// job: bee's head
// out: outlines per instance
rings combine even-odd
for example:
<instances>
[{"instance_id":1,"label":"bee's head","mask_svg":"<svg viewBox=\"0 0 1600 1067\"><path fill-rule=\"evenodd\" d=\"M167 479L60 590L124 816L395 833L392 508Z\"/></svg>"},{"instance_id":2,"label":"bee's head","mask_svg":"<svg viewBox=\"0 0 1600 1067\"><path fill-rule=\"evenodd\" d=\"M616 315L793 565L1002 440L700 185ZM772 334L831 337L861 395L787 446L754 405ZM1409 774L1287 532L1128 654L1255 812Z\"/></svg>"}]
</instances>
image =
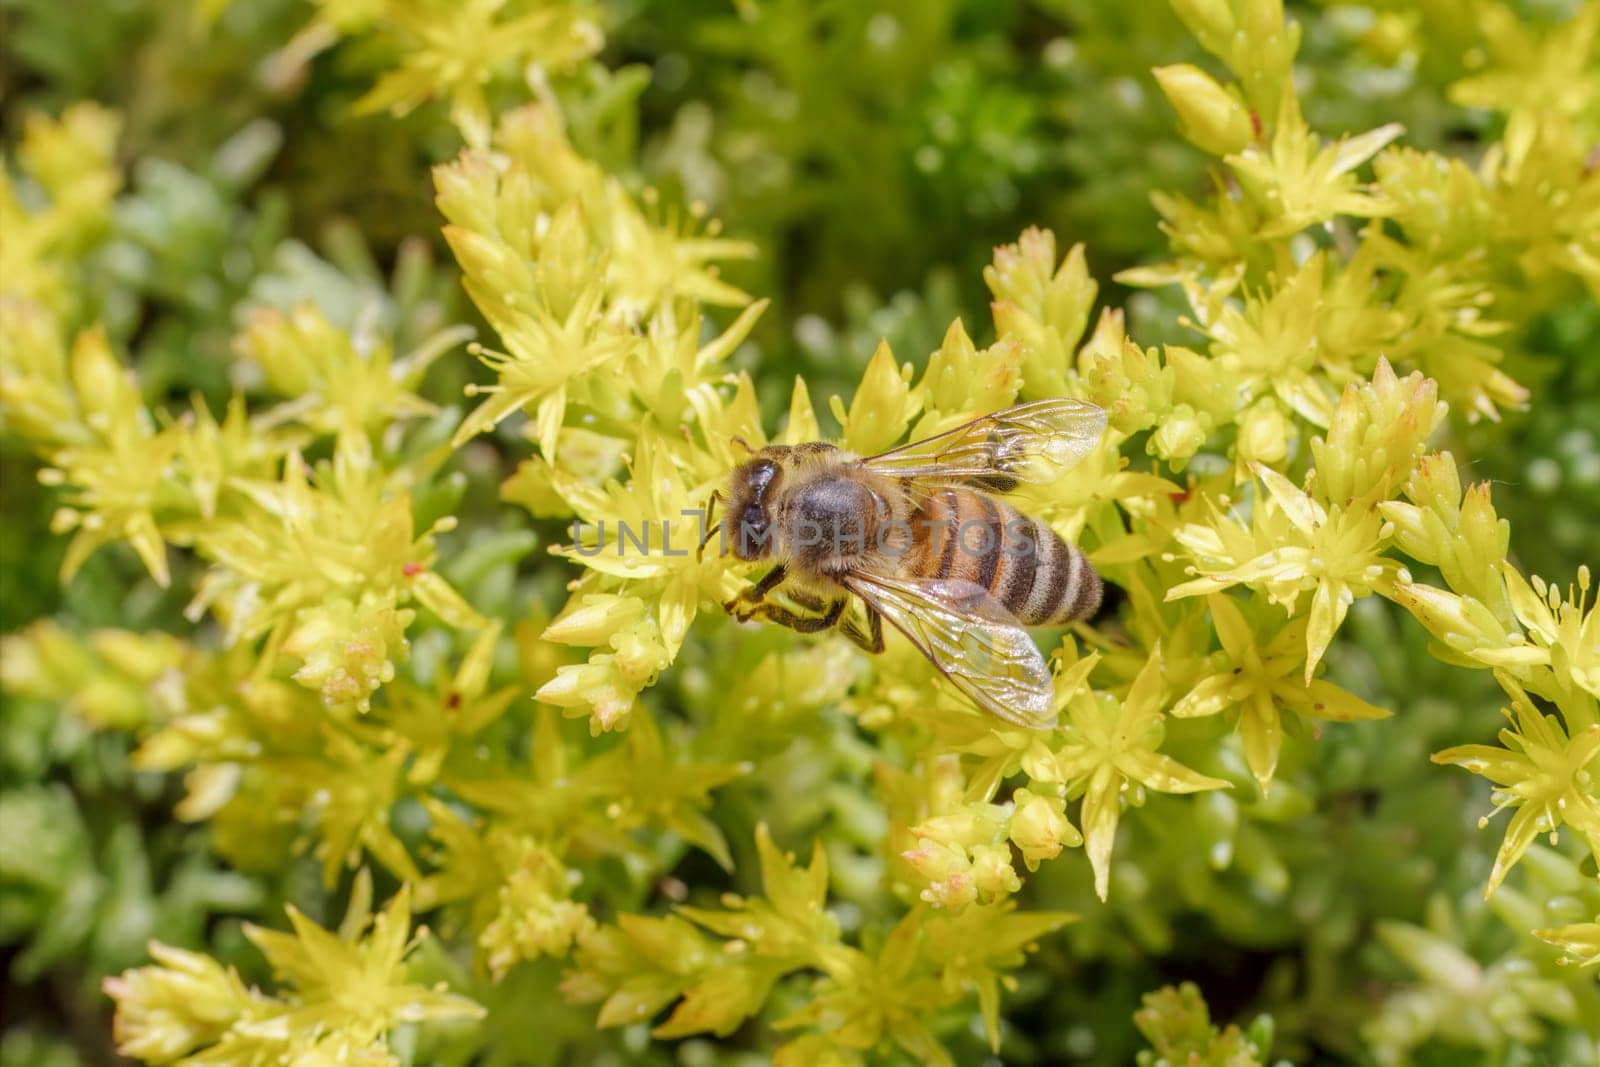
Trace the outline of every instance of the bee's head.
<instances>
[{"instance_id":1,"label":"bee's head","mask_svg":"<svg viewBox=\"0 0 1600 1067\"><path fill-rule=\"evenodd\" d=\"M734 555L741 560L750 561L768 559L773 553L777 525L773 504L776 488L784 475L777 460L765 455L758 455L736 468L731 477L727 497L726 534Z\"/></svg>"}]
</instances>

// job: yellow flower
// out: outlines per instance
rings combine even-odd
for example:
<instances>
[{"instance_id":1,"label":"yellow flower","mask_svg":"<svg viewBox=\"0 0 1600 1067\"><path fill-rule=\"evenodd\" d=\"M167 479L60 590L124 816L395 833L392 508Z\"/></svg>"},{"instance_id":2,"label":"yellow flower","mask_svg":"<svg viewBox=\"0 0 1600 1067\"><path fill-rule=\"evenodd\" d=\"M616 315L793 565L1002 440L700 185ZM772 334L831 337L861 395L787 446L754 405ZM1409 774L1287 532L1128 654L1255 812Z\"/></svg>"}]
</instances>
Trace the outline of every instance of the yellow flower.
<instances>
[{"instance_id":1,"label":"yellow flower","mask_svg":"<svg viewBox=\"0 0 1600 1067\"><path fill-rule=\"evenodd\" d=\"M490 668L503 627L498 620L491 621L477 636L457 669L452 674L440 670L431 691L405 680L390 687L383 707L378 715L387 729L399 735L414 755L407 779L416 785L435 781L454 744L472 737L502 715L521 692L516 685L489 690Z\"/></svg>"},{"instance_id":2,"label":"yellow flower","mask_svg":"<svg viewBox=\"0 0 1600 1067\"><path fill-rule=\"evenodd\" d=\"M356 105L362 111L392 110L401 115L432 98L448 98L451 119L471 146L488 144L491 118L485 87L498 73L535 66L563 70L596 53L603 44L603 33L585 3L568 0L539 0L530 4L512 4L504 0L389 0L383 20L405 44L400 68L385 75Z\"/></svg>"},{"instance_id":3,"label":"yellow flower","mask_svg":"<svg viewBox=\"0 0 1600 1067\"><path fill-rule=\"evenodd\" d=\"M176 473L179 486L192 500L192 511L201 521L215 518L225 488L232 488L236 480L259 481L273 477L285 455L309 444L310 436L302 430L277 428L273 413L254 418L248 414L245 399L237 393L230 401L221 423L197 397L192 412L176 423L177 436ZM175 523L187 538L188 532L181 523Z\"/></svg>"},{"instance_id":4,"label":"yellow flower","mask_svg":"<svg viewBox=\"0 0 1600 1067\"><path fill-rule=\"evenodd\" d=\"M1365 368L1359 364L1397 334L1404 316L1371 300L1371 255L1333 270L1328 257L1319 251L1286 277L1275 273L1266 289L1244 292L1242 300L1223 300L1229 289L1205 293L1191 284L1189 298L1202 330L1212 339L1211 357L1229 372L1249 399L1274 396L1282 408L1319 427L1328 427L1334 415L1339 387L1358 381Z\"/></svg>"},{"instance_id":5,"label":"yellow flower","mask_svg":"<svg viewBox=\"0 0 1600 1067\"><path fill-rule=\"evenodd\" d=\"M330 705L355 705L365 710L371 695L395 677L394 663L405 656L405 632L416 613L396 608L392 599L367 593L355 600L339 599L306 608L296 616L294 627L281 644L281 652L303 662L293 673L294 680L320 692Z\"/></svg>"},{"instance_id":6,"label":"yellow flower","mask_svg":"<svg viewBox=\"0 0 1600 1067\"><path fill-rule=\"evenodd\" d=\"M1600 966L1600 915L1595 922L1565 925L1561 927L1541 929L1532 931L1538 938L1563 950L1564 955L1557 961L1562 964L1586 968Z\"/></svg>"},{"instance_id":7,"label":"yellow flower","mask_svg":"<svg viewBox=\"0 0 1600 1067\"><path fill-rule=\"evenodd\" d=\"M79 334L71 353L71 378L81 418L89 439L50 452L51 466L40 472L41 482L67 487L67 504L52 519L53 532L76 531L62 563L63 580L69 580L96 549L115 540L128 540L158 584L165 586L170 581L164 540L155 512L181 441L174 429L156 430L131 374L112 355L105 333L99 328Z\"/></svg>"},{"instance_id":8,"label":"yellow flower","mask_svg":"<svg viewBox=\"0 0 1600 1067\"><path fill-rule=\"evenodd\" d=\"M536 437L547 458L554 457L557 433L566 415L569 383L580 382L606 364L618 362L639 340L628 328L607 321L601 313L607 290L596 263L582 268L574 262L551 262L551 258L563 254L564 234L583 241L575 206L557 213L537 264L541 270L583 280L564 307L550 301L546 293L535 291L532 304L514 303L511 295L476 300L506 346L504 353L480 347L474 350L498 378L494 385L469 387L468 395L490 394L463 422L452 443L456 447L497 424L516 411L526 411L533 420ZM488 273L492 268L482 262L477 241L449 226L445 233L469 278L476 273ZM577 262L589 262L588 253L579 252Z\"/></svg>"},{"instance_id":9,"label":"yellow flower","mask_svg":"<svg viewBox=\"0 0 1600 1067\"><path fill-rule=\"evenodd\" d=\"M1458 105L1507 112L1520 110L1547 111L1587 121L1590 138L1600 130L1600 115L1594 102L1600 98L1600 69L1594 64L1595 42L1600 32L1600 10L1591 4L1581 5L1571 20L1544 30L1522 22L1510 8L1498 3L1485 3L1475 9L1488 55L1487 69L1452 84L1449 90L1450 99Z\"/></svg>"},{"instance_id":10,"label":"yellow flower","mask_svg":"<svg viewBox=\"0 0 1600 1067\"><path fill-rule=\"evenodd\" d=\"M1255 464L1278 466L1287 458L1291 437L1291 424L1278 405L1268 400L1260 400L1253 405L1240 417L1236 449L1236 475L1239 481L1248 480L1249 472Z\"/></svg>"},{"instance_id":11,"label":"yellow flower","mask_svg":"<svg viewBox=\"0 0 1600 1067\"><path fill-rule=\"evenodd\" d=\"M334 887L342 868L357 866L364 849L398 877L411 883L420 877L415 863L390 824L405 785L403 766L410 754L403 744L375 753L334 729L324 729L320 749L314 754L294 754L258 760L265 777L280 787L293 786L304 798L304 812L319 837L312 851L321 864L325 885Z\"/></svg>"},{"instance_id":12,"label":"yellow flower","mask_svg":"<svg viewBox=\"0 0 1600 1067\"><path fill-rule=\"evenodd\" d=\"M271 1001L246 987L235 971L204 955L152 941L148 950L157 965L129 970L103 982L104 993L117 1004L112 1034L119 1054L153 1063L169 1063L222 1040L236 1023L271 1009Z\"/></svg>"},{"instance_id":13,"label":"yellow flower","mask_svg":"<svg viewBox=\"0 0 1600 1067\"><path fill-rule=\"evenodd\" d=\"M457 162L435 169L439 208L450 222L444 233L463 269L467 291L498 334L506 352L479 351L498 378L495 384L471 390L492 395L462 423L454 442L457 447L520 409L528 414L545 460L553 461L573 394L600 420L597 428L619 436L645 412L664 422L703 386L703 380L745 337L765 302L752 305L715 341L702 346L697 302L727 306L750 305L750 297L716 278L715 260L753 255L750 244L694 234L688 224L652 221L620 183L574 152L554 117L539 108L525 108L503 117L497 131L498 154L466 151Z\"/></svg>"},{"instance_id":14,"label":"yellow flower","mask_svg":"<svg viewBox=\"0 0 1600 1067\"><path fill-rule=\"evenodd\" d=\"M512 869L495 894L498 910L479 935L478 943L492 976L498 981L517 963L547 956L564 957L576 943L596 928L586 906L568 898L577 884L576 874L565 867L547 850L525 837L514 855Z\"/></svg>"},{"instance_id":15,"label":"yellow flower","mask_svg":"<svg viewBox=\"0 0 1600 1067\"><path fill-rule=\"evenodd\" d=\"M432 1020L481 1018L484 1010L466 998L406 981L405 959L427 935L425 928L412 935L409 887L403 887L376 918L362 914L371 889L359 893L338 933L320 928L291 905L287 909L293 933L282 933L247 923L245 933L267 959L275 975L295 990L291 1009L276 1018L243 1028L247 1032L282 1038L327 1031L359 1044L369 1044L400 1025Z\"/></svg>"},{"instance_id":16,"label":"yellow flower","mask_svg":"<svg viewBox=\"0 0 1600 1067\"><path fill-rule=\"evenodd\" d=\"M994 297L993 314L996 332L1002 338L1014 338L1021 346L1022 393L1026 400L1067 395L1073 350L1085 332L1098 288L1089 271L1083 244L1074 245L1057 267L1055 235L1050 231L1029 227L1014 244L996 248L993 264L984 269L984 280Z\"/></svg>"},{"instance_id":17,"label":"yellow flower","mask_svg":"<svg viewBox=\"0 0 1600 1067\"><path fill-rule=\"evenodd\" d=\"M903 852L901 857L931 883L921 894L921 899L937 907L958 910L975 901L985 904L993 903L1017 891L1022 885L1011 865L1002 809L983 803L972 803L948 814L925 820L909 831L917 839L917 847Z\"/></svg>"},{"instance_id":18,"label":"yellow flower","mask_svg":"<svg viewBox=\"0 0 1600 1067\"><path fill-rule=\"evenodd\" d=\"M605 186L606 219L611 223L607 245L613 252L607 277L613 292L613 308L623 320L638 321L654 309L679 298L712 306L741 307L751 302L751 296L718 278L717 260L756 258L757 248L751 242L720 237L720 223L715 220L704 222L705 206L694 202L681 217L650 218L618 182L609 179ZM653 205L656 195L654 190L646 190L646 205Z\"/></svg>"},{"instance_id":19,"label":"yellow flower","mask_svg":"<svg viewBox=\"0 0 1600 1067\"><path fill-rule=\"evenodd\" d=\"M131 730L146 726L159 716L159 704L152 691L168 672L184 665L186 645L163 632L139 633L113 629L95 630L86 641L71 635L50 619L41 619L23 631L0 638L0 679L9 694L57 702L95 728Z\"/></svg>"},{"instance_id":20,"label":"yellow flower","mask_svg":"<svg viewBox=\"0 0 1600 1067\"><path fill-rule=\"evenodd\" d=\"M1303 121L1292 83L1285 80L1272 139L1265 147L1251 146L1225 158L1246 195L1264 214L1256 235L1262 239L1284 238L1340 215L1375 217L1389 214L1390 207L1381 200L1359 190L1354 171L1404 131L1398 124L1390 124L1324 147Z\"/></svg>"},{"instance_id":21,"label":"yellow flower","mask_svg":"<svg viewBox=\"0 0 1600 1067\"><path fill-rule=\"evenodd\" d=\"M1108 895L1111 853L1124 795L1133 804L1143 803L1142 788L1177 794L1229 787L1229 782L1203 775L1158 752L1163 734L1163 704L1162 657L1158 646L1124 698L1085 688L1077 689L1066 703L1066 721L1062 727L1063 744L1055 754L1052 767L1029 771L1035 779L1065 782L1069 796L1083 796L1080 820L1085 847L1094 871L1096 893L1103 901Z\"/></svg>"},{"instance_id":22,"label":"yellow flower","mask_svg":"<svg viewBox=\"0 0 1600 1067\"><path fill-rule=\"evenodd\" d=\"M121 121L116 114L92 104L77 104L65 110L58 121L35 113L27 117L19 153L22 172L46 195L48 206L28 211L18 197L9 168L0 164L0 246L0 288L5 296L36 302L60 318L62 325L72 327L81 299L75 277L82 257L106 233L113 200L122 180L113 158Z\"/></svg>"},{"instance_id":23,"label":"yellow flower","mask_svg":"<svg viewBox=\"0 0 1600 1067\"><path fill-rule=\"evenodd\" d=\"M26 439L42 452L71 443L85 444L93 440L76 403L69 374L69 361L57 319L45 306L7 291L0 293L0 399L9 429Z\"/></svg>"},{"instance_id":24,"label":"yellow flower","mask_svg":"<svg viewBox=\"0 0 1600 1067\"><path fill-rule=\"evenodd\" d=\"M1281 713L1287 711L1317 719L1344 722L1385 717L1390 714L1321 679L1306 680L1302 677L1307 619L1293 620L1268 639L1250 626L1232 597L1214 593L1206 598L1225 658L1218 671L1202 680L1170 710L1175 718L1204 717L1237 707L1239 730L1248 764L1266 794L1276 767L1282 740Z\"/></svg>"},{"instance_id":25,"label":"yellow flower","mask_svg":"<svg viewBox=\"0 0 1600 1067\"><path fill-rule=\"evenodd\" d=\"M1445 405L1438 400L1438 386L1418 372L1398 378L1387 360L1380 358L1369 383L1347 385L1324 437L1313 439L1310 450L1315 460L1315 488L1321 499L1348 504L1361 499L1384 497L1409 480L1430 437L1445 418Z\"/></svg>"},{"instance_id":26,"label":"yellow flower","mask_svg":"<svg viewBox=\"0 0 1600 1067\"><path fill-rule=\"evenodd\" d=\"M247 924L245 931L289 988L274 997L244 987L237 974L204 956L159 944L150 945L158 965L131 970L105 982L105 991L117 1004L114 1031L119 1051L155 1064L174 1061L227 1063L372 1064L396 1062L384 1039L399 1026L436 1020L481 1018L484 1010L466 998L406 981L405 958L427 933L422 929L412 938L409 890L404 887L374 920L370 914L371 879L364 871L357 879L348 913L337 934L317 926L289 905L292 935Z\"/></svg>"},{"instance_id":27,"label":"yellow flower","mask_svg":"<svg viewBox=\"0 0 1600 1067\"><path fill-rule=\"evenodd\" d=\"M1455 461L1447 454L1433 454L1420 458L1404 491L1408 501L1380 501L1379 510L1392 526L1395 545L1414 559L1438 567L1449 587L1478 601L1483 612L1496 620L1495 629L1502 634L1512 625L1510 606L1500 571L1509 551L1510 524L1496 514L1487 483L1472 486L1463 493ZM1419 583L1396 592L1422 591Z\"/></svg>"},{"instance_id":28,"label":"yellow flower","mask_svg":"<svg viewBox=\"0 0 1600 1067\"><path fill-rule=\"evenodd\" d=\"M1503 573L1512 608L1536 644L1547 650L1549 663L1559 674L1563 668L1573 684L1594 697L1600 698L1600 607L1586 604L1592 575L1586 565L1579 567L1575 592L1570 586L1564 601L1557 588L1534 575L1531 587L1514 567L1505 564Z\"/></svg>"},{"instance_id":29,"label":"yellow flower","mask_svg":"<svg viewBox=\"0 0 1600 1067\"><path fill-rule=\"evenodd\" d=\"M912 366L898 364L887 343L880 341L864 372L847 411L841 398L836 396L830 399L830 410L843 429L840 442L842 447L864 455L871 455L885 450L903 437L921 406L921 399L911 387Z\"/></svg>"},{"instance_id":30,"label":"yellow flower","mask_svg":"<svg viewBox=\"0 0 1600 1067\"><path fill-rule=\"evenodd\" d=\"M19 154L24 170L49 193L60 237L70 244L80 244L106 222L121 179L114 165L116 143L122 125L119 116L92 103L78 103L66 109L57 120L36 113L28 115Z\"/></svg>"},{"instance_id":31,"label":"yellow flower","mask_svg":"<svg viewBox=\"0 0 1600 1067\"><path fill-rule=\"evenodd\" d=\"M346 437L330 462L313 475L298 453L290 453L278 482L240 482L236 486L249 500L238 514L206 524L197 535L198 547L215 565L201 582L193 610L213 609L226 628L229 642L249 641L271 633L264 662L268 668L279 647L304 661L299 680L322 691L328 703L364 706L373 691L392 676L392 661L403 656L405 629L414 615L407 603L420 603L452 627L474 629L485 625L481 617L433 569L433 535L454 522L445 520L418 536L413 532L412 503L373 462L366 436Z\"/></svg>"},{"instance_id":32,"label":"yellow flower","mask_svg":"<svg viewBox=\"0 0 1600 1067\"><path fill-rule=\"evenodd\" d=\"M615 627L597 631L591 615L558 618L547 638L580 645L601 636L611 651L594 653L587 664L563 667L537 694L538 699L566 708L592 708L591 726L598 732L621 726L638 692L653 683L658 673L674 660L703 599L725 600L736 592L738 582L715 551L697 552L706 531L704 508L712 486L685 466L698 458L684 446L670 441L652 426L641 427L628 481L610 481L601 489L557 473L557 487L577 512L576 543L556 551L590 570L574 603L575 612L605 604ZM583 600L604 588L633 601Z\"/></svg>"},{"instance_id":33,"label":"yellow flower","mask_svg":"<svg viewBox=\"0 0 1600 1067\"><path fill-rule=\"evenodd\" d=\"M1274 603L1297 612L1303 593L1312 593L1305 635L1306 651L1304 678L1307 685L1355 596L1390 590L1401 571L1399 564L1381 555L1388 539L1384 523L1374 504L1357 500L1352 506L1324 505L1273 470L1256 464L1254 471L1264 492L1255 498L1250 527L1219 513L1211 525L1190 524L1180 528L1174 536L1195 560L1190 570L1203 576L1168 589L1166 600L1217 592L1240 583L1259 589Z\"/></svg>"},{"instance_id":34,"label":"yellow flower","mask_svg":"<svg viewBox=\"0 0 1600 1067\"><path fill-rule=\"evenodd\" d=\"M1288 83L1291 66L1301 37L1299 24L1285 19L1281 0L1249 0L1243 3L1220 0L1173 0L1173 9L1203 47L1224 62L1240 80L1247 100L1270 124L1281 101L1280 87Z\"/></svg>"},{"instance_id":35,"label":"yellow flower","mask_svg":"<svg viewBox=\"0 0 1600 1067\"><path fill-rule=\"evenodd\" d=\"M924 413L911 432L909 439L916 440L937 434L971 418L1007 407L1016 399L1022 380L1022 365L1031 353L1016 338L1004 336L989 349L977 350L960 320L950 323L940 348L930 355L926 368L915 390L921 397L920 407Z\"/></svg>"},{"instance_id":36,"label":"yellow flower","mask_svg":"<svg viewBox=\"0 0 1600 1067\"><path fill-rule=\"evenodd\" d=\"M303 303L287 314L272 308L255 308L233 345L238 354L260 366L269 390L290 399L281 415L289 415L321 435L375 434L396 421L433 414L437 409L414 393L428 367L454 343L471 335L458 329L442 335L443 343L431 343L406 358L395 360L389 343L381 338L357 337L332 325L313 305Z\"/></svg>"},{"instance_id":37,"label":"yellow flower","mask_svg":"<svg viewBox=\"0 0 1600 1067\"><path fill-rule=\"evenodd\" d=\"M1460 766L1491 781L1497 786L1493 794L1496 813L1508 807L1515 809L1486 887L1485 897L1492 894L1539 833L1554 835L1563 824L1571 826L1586 839L1591 852L1600 852L1600 722L1568 734L1556 717L1541 714L1521 688L1503 678L1512 699L1512 708L1504 711L1513 727L1499 731L1504 748L1474 744L1454 747L1432 755L1435 763ZM1487 816L1479 821L1480 828L1488 824Z\"/></svg>"}]
</instances>

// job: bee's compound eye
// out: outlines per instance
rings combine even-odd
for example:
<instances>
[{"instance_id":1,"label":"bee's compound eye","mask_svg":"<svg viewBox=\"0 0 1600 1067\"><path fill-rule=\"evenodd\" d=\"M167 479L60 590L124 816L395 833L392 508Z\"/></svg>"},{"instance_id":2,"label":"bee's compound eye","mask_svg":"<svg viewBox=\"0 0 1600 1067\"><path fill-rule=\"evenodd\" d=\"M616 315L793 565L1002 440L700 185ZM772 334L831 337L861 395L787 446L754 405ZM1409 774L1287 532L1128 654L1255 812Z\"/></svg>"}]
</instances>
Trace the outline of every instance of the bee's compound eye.
<instances>
[{"instance_id":1,"label":"bee's compound eye","mask_svg":"<svg viewBox=\"0 0 1600 1067\"><path fill-rule=\"evenodd\" d=\"M750 506L740 515L734 530L734 554L740 559L751 560L764 558L771 553L772 545L772 531L768 516L759 506Z\"/></svg>"},{"instance_id":2,"label":"bee's compound eye","mask_svg":"<svg viewBox=\"0 0 1600 1067\"><path fill-rule=\"evenodd\" d=\"M778 473L778 465L770 460L758 460L751 464L749 470L748 481L751 488L759 497L770 485Z\"/></svg>"}]
</instances>

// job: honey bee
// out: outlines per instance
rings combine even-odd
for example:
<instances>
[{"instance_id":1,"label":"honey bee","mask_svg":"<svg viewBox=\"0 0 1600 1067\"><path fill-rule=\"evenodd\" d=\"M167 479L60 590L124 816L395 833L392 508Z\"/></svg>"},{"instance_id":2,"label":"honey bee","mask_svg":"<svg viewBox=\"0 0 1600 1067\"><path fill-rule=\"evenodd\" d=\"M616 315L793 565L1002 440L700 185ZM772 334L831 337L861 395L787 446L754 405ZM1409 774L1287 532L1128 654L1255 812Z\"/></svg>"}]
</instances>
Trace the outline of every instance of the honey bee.
<instances>
[{"instance_id":1,"label":"honey bee","mask_svg":"<svg viewBox=\"0 0 1600 1067\"><path fill-rule=\"evenodd\" d=\"M723 607L738 620L768 620L807 634L835 627L868 652L882 652L884 619L906 636L960 692L983 710L1008 723L1038 729L1053 724L1052 676L1024 627L1067 623L1093 615L1101 601L1103 584L1081 551L1043 524L993 496L1023 484L1049 481L1091 452L1103 434L1107 414L1092 404L1067 398L1025 403L973 420L950 431L867 458L822 442L761 448L733 471L726 489L725 519L707 537L726 527L723 542L739 560L776 563L761 579ZM865 627L849 610L853 599L865 608Z\"/></svg>"}]
</instances>

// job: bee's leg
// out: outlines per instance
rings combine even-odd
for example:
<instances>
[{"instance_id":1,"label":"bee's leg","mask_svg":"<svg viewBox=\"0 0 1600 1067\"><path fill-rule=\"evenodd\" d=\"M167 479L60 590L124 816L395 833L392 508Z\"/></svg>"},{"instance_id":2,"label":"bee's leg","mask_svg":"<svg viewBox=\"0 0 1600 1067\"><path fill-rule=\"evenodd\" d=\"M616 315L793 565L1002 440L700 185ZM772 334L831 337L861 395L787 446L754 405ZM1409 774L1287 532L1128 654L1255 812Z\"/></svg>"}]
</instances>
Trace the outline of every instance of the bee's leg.
<instances>
[{"instance_id":1,"label":"bee's leg","mask_svg":"<svg viewBox=\"0 0 1600 1067\"><path fill-rule=\"evenodd\" d=\"M865 651L871 654L881 653L884 649L882 617L877 611L867 607L868 631L864 632L856 622L847 616L843 617L839 627L841 632Z\"/></svg>"},{"instance_id":2,"label":"bee's leg","mask_svg":"<svg viewBox=\"0 0 1600 1067\"><path fill-rule=\"evenodd\" d=\"M779 564L764 576L753 586L745 589L735 598L724 603L724 609L742 621L752 616L755 608L761 605L766 596L780 585L787 578L785 564Z\"/></svg>"},{"instance_id":3,"label":"bee's leg","mask_svg":"<svg viewBox=\"0 0 1600 1067\"><path fill-rule=\"evenodd\" d=\"M766 596L780 585L787 576L785 564L779 564L766 574L753 586L746 589L741 592L739 599L752 604L760 603Z\"/></svg>"},{"instance_id":4,"label":"bee's leg","mask_svg":"<svg viewBox=\"0 0 1600 1067\"><path fill-rule=\"evenodd\" d=\"M836 626L843 614L848 601L841 599L828 606L821 615L802 615L772 603L761 603L734 615L741 621L756 619L776 623L802 633L816 633Z\"/></svg>"}]
</instances>

